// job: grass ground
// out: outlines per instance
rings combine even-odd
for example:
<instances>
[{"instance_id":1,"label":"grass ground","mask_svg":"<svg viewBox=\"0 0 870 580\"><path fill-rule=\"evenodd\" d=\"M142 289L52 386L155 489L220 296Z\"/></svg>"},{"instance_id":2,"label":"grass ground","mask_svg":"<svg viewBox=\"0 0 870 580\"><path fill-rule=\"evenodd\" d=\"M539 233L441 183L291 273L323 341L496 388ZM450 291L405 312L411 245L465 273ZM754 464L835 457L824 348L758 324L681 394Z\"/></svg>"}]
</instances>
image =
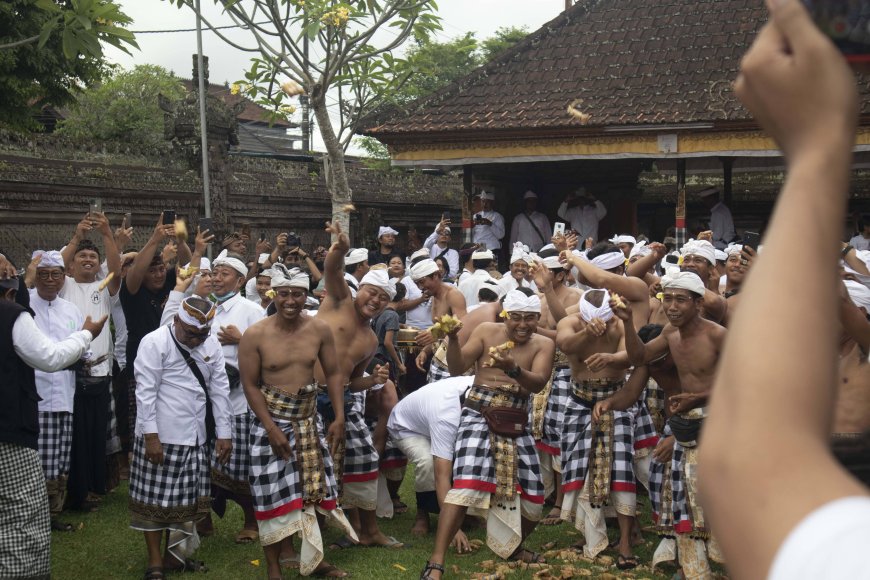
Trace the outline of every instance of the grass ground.
<instances>
[{"instance_id":1,"label":"grass ground","mask_svg":"<svg viewBox=\"0 0 870 580\"><path fill-rule=\"evenodd\" d=\"M100 510L91 514L65 513L64 519L79 528L73 533L54 532L52 544L52 575L55 580L102 579L122 580L142 578L147 561L143 535L128 528L127 487L125 483L106 497ZM380 520L381 530L411 545L401 550L362 548L334 551L327 549L327 560L350 572L358 579L416 579L432 548L433 537L415 538L409 532L413 522L413 477L410 467L400 492L403 501L410 506L409 511L390 520ZM215 535L205 539L195 558L206 561L209 571L202 580L262 579L266 577L264 556L260 544L236 545L232 540L242 524L242 513L235 504L230 504L223 520L215 518ZM580 570L573 576L609 579L625 578L669 580L675 569L669 566L652 573L648 565L659 538L650 533L644 533L644 545L635 549L642 566L630 572L623 572L607 562L616 558L616 551L608 550L595 562L551 562L551 576L540 575L536 577L565 578L563 572L568 565ZM580 536L569 523L550 527L539 526L527 542L528 547L537 551L564 548L578 541ZM484 547L469 555L450 554L446 564L449 578L471 578L484 572L480 562L499 559ZM541 570L532 569L521 570L510 570L507 580L533 579ZM645 497L639 497L643 514L642 523L648 525L648 504ZM330 529L323 534L325 546L339 537L337 531ZM470 539L478 538L485 541L485 529L475 529L468 533ZM298 578L298 572L287 570L284 578ZM183 576L192 580L201 574L188 573Z\"/></svg>"}]
</instances>

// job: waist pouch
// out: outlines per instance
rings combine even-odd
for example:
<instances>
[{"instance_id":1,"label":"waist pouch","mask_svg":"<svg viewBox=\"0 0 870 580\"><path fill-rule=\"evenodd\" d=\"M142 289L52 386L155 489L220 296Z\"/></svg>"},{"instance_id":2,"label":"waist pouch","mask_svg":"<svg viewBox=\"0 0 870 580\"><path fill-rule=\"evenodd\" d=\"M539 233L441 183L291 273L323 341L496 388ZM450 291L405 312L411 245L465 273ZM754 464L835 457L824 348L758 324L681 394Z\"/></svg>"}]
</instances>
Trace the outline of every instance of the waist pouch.
<instances>
[{"instance_id":1,"label":"waist pouch","mask_svg":"<svg viewBox=\"0 0 870 580\"><path fill-rule=\"evenodd\" d=\"M229 364L225 364L225 368L229 383L230 390L234 390L240 387L240 371L235 367Z\"/></svg>"},{"instance_id":2,"label":"waist pouch","mask_svg":"<svg viewBox=\"0 0 870 580\"><path fill-rule=\"evenodd\" d=\"M76 379L76 394L83 396L99 396L108 393L111 385L111 377L95 377L78 375Z\"/></svg>"},{"instance_id":3,"label":"waist pouch","mask_svg":"<svg viewBox=\"0 0 870 580\"><path fill-rule=\"evenodd\" d=\"M506 407L481 406L480 412L489 427L490 431L498 435L509 438L516 438L524 434L528 421L528 411L522 408Z\"/></svg>"},{"instance_id":4,"label":"waist pouch","mask_svg":"<svg viewBox=\"0 0 870 580\"><path fill-rule=\"evenodd\" d=\"M701 428L703 423L703 419L690 419L682 417L678 415L674 415L668 421L668 425L670 426L672 433L678 442L694 442L698 441Z\"/></svg>"}]
</instances>

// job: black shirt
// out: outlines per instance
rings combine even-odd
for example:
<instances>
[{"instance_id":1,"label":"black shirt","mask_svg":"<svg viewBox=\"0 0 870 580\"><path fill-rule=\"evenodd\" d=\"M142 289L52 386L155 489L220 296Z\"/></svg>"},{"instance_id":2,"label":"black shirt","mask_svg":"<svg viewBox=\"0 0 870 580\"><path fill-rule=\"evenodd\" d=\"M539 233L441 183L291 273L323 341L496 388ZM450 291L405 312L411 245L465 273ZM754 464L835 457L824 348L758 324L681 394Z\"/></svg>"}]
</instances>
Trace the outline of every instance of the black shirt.
<instances>
[{"instance_id":1,"label":"black shirt","mask_svg":"<svg viewBox=\"0 0 870 580\"><path fill-rule=\"evenodd\" d=\"M401 252L394 250L387 254L382 254L379 249L369 251L369 256L368 261L370 266L383 263L389 265L389 262L392 257L397 256L405 263L406 256Z\"/></svg>"},{"instance_id":2,"label":"black shirt","mask_svg":"<svg viewBox=\"0 0 870 580\"><path fill-rule=\"evenodd\" d=\"M176 269L167 270L165 284L156 292L152 292L145 287L144 282L136 294L131 294L124 283L120 291L120 298L126 321L128 333L127 352L127 367L132 369L134 364L139 345L144 336L158 328L165 302L170 292L176 286Z\"/></svg>"}]
</instances>

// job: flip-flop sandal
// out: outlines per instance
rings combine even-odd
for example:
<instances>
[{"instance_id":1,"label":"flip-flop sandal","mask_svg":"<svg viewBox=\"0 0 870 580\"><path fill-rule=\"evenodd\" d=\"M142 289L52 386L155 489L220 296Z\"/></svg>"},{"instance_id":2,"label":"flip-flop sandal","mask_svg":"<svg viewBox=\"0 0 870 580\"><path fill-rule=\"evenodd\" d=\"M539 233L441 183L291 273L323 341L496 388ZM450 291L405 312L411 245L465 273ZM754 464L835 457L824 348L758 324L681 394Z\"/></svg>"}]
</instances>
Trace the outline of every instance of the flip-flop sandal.
<instances>
[{"instance_id":1,"label":"flip-flop sandal","mask_svg":"<svg viewBox=\"0 0 870 580\"><path fill-rule=\"evenodd\" d=\"M51 530L53 531L68 532L72 532L76 530L73 525L69 523L63 522L56 520L51 520Z\"/></svg>"},{"instance_id":2,"label":"flip-flop sandal","mask_svg":"<svg viewBox=\"0 0 870 580\"><path fill-rule=\"evenodd\" d=\"M559 515L555 516L551 512L547 516L539 522L539 525L549 526L553 526L560 525L565 521L561 517L561 510Z\"/></svg>"},{"instance_id":3,"label":"flip-flop sandal","mask_svg":"<svg viewBox=\"0 0 870 580\"><path fill-rule=\"evenodd\" d=\"M507 560L522 562L531 564L532 563L537 563L539 564L546 563L546 560L538 553L520 546Z\"/></svg>"},{"instance_id":4,"label":"flip-flop sandal","mask_svg":"<svg viewBox=\"0 0 870 580\"><path fill-rule=\"evenodd\" d=\"M396 514L402 514L408 512L408 505L399 500L393 502L394 512Z\"/></svg>"},{"instance_id":5,"label":"flip-flop sandal","mask_svg":"<svg viewBox=\"0 0 870 580\"><path fill-rule=\"evenodd\" d=\"M351 577L351 574L331 564L328 564L319 570L316 570L311 573L311 576L325 578L323 577L336 578L346 578Z\"/></svg>"},{"instance_id":6,"label":"flip-flop sandal","mask_svg":"<svg viewBox=\"0 0 870 580\"><path fill-rule=\"evenodd\" d=\"M357 545L351 540L347 536L343 536L328 546L332 550L337 550L348 549L353 547Z\"/></svg>"},{"instance_id":7,"label":"flip-flop sandal","mask_svg":"<svg viewBox=\"0 0 870 580\"><path fill-rule=\"evenodd\" d=\"M432 580L431 575L430 577L429 572L433 571L437 571L441 573L443 578L445 571L444 565L428 562L422 571L420 576L420 580Z\"/></svg>"},{"instance_id":8,"label":"flip-flop sandal","mask_svg":"<svg viewBox=\"0 0 870 580\"><path fill-rule=\"evenodd\" d=\"M279 564L281 568L288 569L298 569L300 566L300 557L298 553L293 556L279 558Z\"/></svg>"},{"instance_id":9,"label":"flip-flop sandal","mask_svg":"<svg viewBox=\"0 0 870 580\"><path fill-rule=\"evenodd\" d=\"M618 555L616 565L618 569L623 570L630 570L636 568L638 565L638 559L634 556L626 557L620 554Z\"/></svg>"},{"instance_id":10,"label":"flip-flop sandal","mask_svg":"<svg viewBox=\"0 0 870 580\"><path fill-rule=\"evenodd\" d=\"M392 536L387 536L388 543L384 544L368 544L363 547L372 548L382 548L394 550L403 549L406 547L405 543L398 540Z\"/></svg>"},{"instance_id":11,"label":"flip-flop sandal","mask_svg":"<svg viewBox=\"0 0 870 580\"><path fill-rule=\"evenodd\" d=\"M239 532L235 538L235 544L248 544L252 543L258 539L259 535L257 531L244 529Z\"/></svg>"},{"instance_id":12,"label":"flip-flop sandal","mask_svg":"<svg viewBox=\"0 0 870 580\"><path fill-rule=\"evenodd\" d=\"M165 575L162 567L150 567L146 569L144 576L144 580L165 580Z\"/></svg>"}]
</instances>

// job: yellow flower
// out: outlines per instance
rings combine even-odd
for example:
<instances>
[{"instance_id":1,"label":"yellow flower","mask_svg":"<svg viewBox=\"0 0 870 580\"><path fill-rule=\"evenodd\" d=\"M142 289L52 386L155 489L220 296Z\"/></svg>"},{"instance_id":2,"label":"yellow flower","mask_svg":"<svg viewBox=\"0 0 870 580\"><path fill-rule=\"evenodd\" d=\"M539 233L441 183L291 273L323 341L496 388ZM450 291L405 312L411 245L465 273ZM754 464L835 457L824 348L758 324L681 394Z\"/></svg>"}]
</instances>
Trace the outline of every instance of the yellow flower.
<instances>
[{"instance_id":1,"label":"yellow flower","mask_svg":"<svg viewBox=\"0 0 870 580\"><path fill-rule=\"evenodd\" d=\"M500 312L499 317L503 319L507 319L508 317L508 312L504 309Z\"/></svg>"},{"instance_id":2,"label":"yellow flower","mask_svg":"<svg viewBox=\"0 0 870 580\"><path fill-rule=\"evenodd\" d=\"M276 296L276 291L273 289L271 289L266 292L266 296L271 299L274 299Z\"/></svg>"},{"instance_id":3,"label":"yellow flower","mask_svg":"<svg viewBox=\"0 0 870 580\"><path fill-rule=\"evenodd\" d=\"M289 116L296 112L296 107L292 105L282 105L279 109L281 113L286 114L284 115Z\"/></svg>"},{"instance_id":4,"label":"yellow flower","mask_svg":"<svg viewBox=\"0 0 870 580\"><path fill-rule=\"evenodd\" d=\"M664 300L663 299L663 292L658 292L655 297L660 301Z\"/></svg>"},{"instance_id":5,"label":"yellow flower","mask_svg":"<svg viewBox=\"0 0 870 580\"><path fill-rule=\"evenodd\" d=\"M241 88L240 84L236 83L233 83L230 88L230 91L232 95L238 95L240 92Z\"/></svg>"},{"instance_id":6,"label":"yellow flower","mask_svg":"<svg viewBox=\"0 0 870 580\"><path fill-rule=\"evenodd\" d=\"M681 254L681 256L679 256L677 264L679 266L683 265L684 261L684 258Z\"/></svg>"}]
</instances>

